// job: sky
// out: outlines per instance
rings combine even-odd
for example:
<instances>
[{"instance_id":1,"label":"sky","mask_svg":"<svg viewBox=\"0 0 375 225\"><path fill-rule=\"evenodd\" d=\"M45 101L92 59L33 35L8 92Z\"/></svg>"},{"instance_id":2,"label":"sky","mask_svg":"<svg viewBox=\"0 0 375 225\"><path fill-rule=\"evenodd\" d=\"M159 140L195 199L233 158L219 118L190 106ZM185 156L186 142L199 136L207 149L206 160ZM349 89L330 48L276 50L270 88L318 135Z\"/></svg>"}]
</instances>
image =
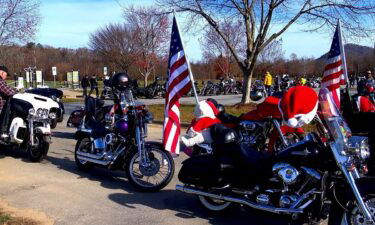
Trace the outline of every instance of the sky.
<instances>
[{"instance_id":1,"label":"sky","mask_svg":"<svg viewBox=\"0 0 375 225\"><path fill-rule=\"evenodd\" d=\"M121 5L149 5L153 3L153 0L41 0L42 4L41 9L41 13L42 19L35 41L44 45L49 45L55 47L77 48L82 47L88 47L89 35L96 30L104 25L123 21ZM296 53L298 57L319 57L329 51L331 40L331 35L329 34L300 32L297 26L293 26L282 35L283 43L283 48L285 52L285 56L289 57L291 53ZM182 33L185 44L185 50L188 56L191 61L196 61L202 59L202 53L199 38L201 35L194 33ZM184 18L178 15L177 16L182 26L184 26ZM361 43L367 45L371 45L368 43Z\"/></svg>"}]
</instances>

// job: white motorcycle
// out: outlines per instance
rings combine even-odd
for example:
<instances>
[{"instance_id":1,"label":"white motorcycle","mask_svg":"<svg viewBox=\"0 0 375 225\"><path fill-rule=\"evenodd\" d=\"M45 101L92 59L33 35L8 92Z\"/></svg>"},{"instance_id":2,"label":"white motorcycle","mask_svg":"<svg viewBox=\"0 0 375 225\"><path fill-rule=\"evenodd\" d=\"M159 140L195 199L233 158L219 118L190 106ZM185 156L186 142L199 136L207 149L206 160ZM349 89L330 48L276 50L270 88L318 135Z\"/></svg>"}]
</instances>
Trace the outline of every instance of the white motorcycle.
<instances>
[{"instance_id":1,"label":"white motorcycle","mask_svg":"<svg viewBox=\"0 0 375 225\"><path fill-rule=\"evenodd\" d=\"M56 102L49 98L38 95L27 93L20 93L15 95L9 100L10 114L9 138L2 141L2 145L9 147L13 147L22 149L26 151L31 161L38 162L42 160L47 154L49 149L49 145L51 141L51 133L50 120L56 119L56 109L60 108Z\"/></svg>"}]
</instances>

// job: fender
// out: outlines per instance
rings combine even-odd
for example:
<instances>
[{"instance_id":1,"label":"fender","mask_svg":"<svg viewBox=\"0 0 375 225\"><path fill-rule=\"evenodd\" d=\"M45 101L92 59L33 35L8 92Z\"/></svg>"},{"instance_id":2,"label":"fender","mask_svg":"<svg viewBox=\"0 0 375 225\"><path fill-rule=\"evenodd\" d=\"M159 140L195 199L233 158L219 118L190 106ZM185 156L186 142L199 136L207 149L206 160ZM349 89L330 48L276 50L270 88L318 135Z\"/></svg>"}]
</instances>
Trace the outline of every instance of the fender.
<instances>
[{"instance_id":1,"label":"fender","mask_svg":"<svg viewBox=\"0 0 375 225\"><path fill-rule=\"evenodd\" d=\"M89 137L91 140L91 137L90 132L87 131L77 130L76 133L75 133L73 138L77 140L78 140L83 137Z\"/></svg>"}]
</instances>

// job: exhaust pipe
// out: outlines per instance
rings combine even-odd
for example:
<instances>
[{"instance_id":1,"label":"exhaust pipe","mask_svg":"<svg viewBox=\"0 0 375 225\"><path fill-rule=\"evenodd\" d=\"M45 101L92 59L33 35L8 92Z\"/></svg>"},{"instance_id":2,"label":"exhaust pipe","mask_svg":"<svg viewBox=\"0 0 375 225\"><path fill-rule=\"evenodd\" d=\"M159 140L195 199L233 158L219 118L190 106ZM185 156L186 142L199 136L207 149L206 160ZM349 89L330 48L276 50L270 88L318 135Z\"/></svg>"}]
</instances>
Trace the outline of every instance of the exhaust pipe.
<instances>
[{"instance_id":1,"label":"exhaust pipe","mask_svg":"<svg viewBox=\"0 0 375 225\"><path fill-rule=\"evenodd\" d=\"M109 161L104 161L95 159L88 157L83 156L81 155L77 155L77 157L78 159L90 162L97 164L104 165L102 166L106 166L111 162Z\"/></svg>"},{"instance_id":2,"label":"exhaust pipe","mask_svg":"<svg viewBox=\"0 0 375 225\"><path fill-rule=\"evenodd\" d=\"M248 206L255 209L269 212L279 214L296 214L303 213L304 209L313 202L311 201L310 201L305 204L301 207L295 209L285 208L278 208L265 205L263 205L257 204L246 199L236 198L228 196L219 195L202 191L197 189L195 189L181 185L176 185L176 190L186 193L191 194L207 197L211 198L240 204Z\"/></svg>"},{"instance_id":3,"label":"exhaust pipe","mask_svg":"<svg viewBox=\"0 0 375 225\"><path fill-rule=\"evenodd\" d=\"M103 151L104 152L100 155L93 154L80 151L77 151L77 155L82 156L89 158L96 159L98 160L103 158L105 156L105 152Z\"/></svg>"}]
</instances>

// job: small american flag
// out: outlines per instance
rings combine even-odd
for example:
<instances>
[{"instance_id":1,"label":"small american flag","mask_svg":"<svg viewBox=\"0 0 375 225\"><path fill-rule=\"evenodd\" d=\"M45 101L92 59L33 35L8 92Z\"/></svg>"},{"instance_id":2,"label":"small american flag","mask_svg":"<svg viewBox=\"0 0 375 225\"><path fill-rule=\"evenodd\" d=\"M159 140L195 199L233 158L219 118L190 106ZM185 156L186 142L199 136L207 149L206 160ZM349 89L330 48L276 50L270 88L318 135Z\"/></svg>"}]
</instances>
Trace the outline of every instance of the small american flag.
<instances>
[{"instance_id":1,"label":"small american flag","mask_svg":"<svg viewBox=\"0 0 375 225\"><path fill-rule=\"evenodd\" d=\"M334 102L339 110L340 106L340 86L345 85L346 79L346 72L345 54L343 46L341 40L341 35L340 22L338 22L331 46L331 48L328 54L327 62L325 68L322 81L322 88L327 88L331 92Z\"/></svg>"},{"instance_id":2,"label":"small american flag","mask_svg":"<svg viewBox=\"0 0 375 225\"><path fill-rule=\"evenodd\" d=\"M187 94L192 86L188 62L184 51L181 37L179 33L176 17L174 17L173 22L172 28L172 32L170 44L170 49L168 69L168 79L166 91L165 113L163 142L165 149L175 154L179 154L179 147L180 125L180 113L179 109L180 105L179 100L183 95Z\"/></svg>"}]
</instances>

